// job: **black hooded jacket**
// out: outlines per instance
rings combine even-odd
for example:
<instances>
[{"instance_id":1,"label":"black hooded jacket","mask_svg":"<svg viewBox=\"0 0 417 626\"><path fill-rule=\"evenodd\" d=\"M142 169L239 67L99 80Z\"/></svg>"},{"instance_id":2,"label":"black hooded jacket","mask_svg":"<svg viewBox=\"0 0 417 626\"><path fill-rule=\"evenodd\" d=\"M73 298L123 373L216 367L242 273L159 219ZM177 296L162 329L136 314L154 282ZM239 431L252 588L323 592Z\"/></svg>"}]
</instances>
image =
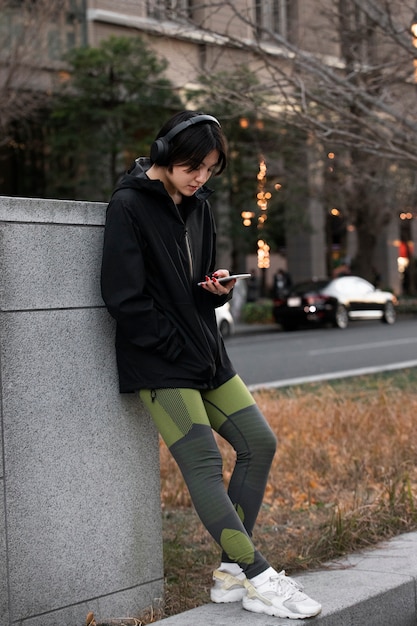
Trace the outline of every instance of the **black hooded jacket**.
<instances>
[{"instance_id":1,"label":"black hooded jacket","mask_svg":"<svg viewBox=\"0 0 417 626\"><path fill-rule=\"evenodd\" d=\"M227 354L215 319L215 307L224 304L230 297L208 293L196 284L215 269L216 230L212 213L207 198L211 193L205 186L190 198L184 198L181 213L165 189L161 181L150 180L145 173L150 166L149 159L138 159L135 171L124 176L113 194L107 210L102 263L101 285L103 298L108 310L117 322L116 339L116 351L120 392L131 392L144 388L185 387L199 389L215 388L232 377L235 373Z\"/></svg>"}]
</instances>

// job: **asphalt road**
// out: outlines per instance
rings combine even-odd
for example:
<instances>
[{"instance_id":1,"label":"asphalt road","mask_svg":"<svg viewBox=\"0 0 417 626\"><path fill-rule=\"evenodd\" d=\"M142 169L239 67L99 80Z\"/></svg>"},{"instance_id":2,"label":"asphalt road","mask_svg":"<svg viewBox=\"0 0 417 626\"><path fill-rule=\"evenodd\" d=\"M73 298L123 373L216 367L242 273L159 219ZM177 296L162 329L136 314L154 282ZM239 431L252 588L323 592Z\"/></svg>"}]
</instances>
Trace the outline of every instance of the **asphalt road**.
<instances>
[{"instance_id":1,"label":"asphalt road","mask_svg":"<svg viewBox=\"0 0 417 626\"><path fill-rule=\"evenodd\" d=\"M412 318L399 318L395 325L389 326L378 321L352 322L346 330L327 328L316 328L286 333L276 329L254 333L238 334L226 340L227 351L240 376L252 389L264 386L283 386L311 380L322 380L413 366L417 366L417 318Z\"/></svg>"}]
</instances>

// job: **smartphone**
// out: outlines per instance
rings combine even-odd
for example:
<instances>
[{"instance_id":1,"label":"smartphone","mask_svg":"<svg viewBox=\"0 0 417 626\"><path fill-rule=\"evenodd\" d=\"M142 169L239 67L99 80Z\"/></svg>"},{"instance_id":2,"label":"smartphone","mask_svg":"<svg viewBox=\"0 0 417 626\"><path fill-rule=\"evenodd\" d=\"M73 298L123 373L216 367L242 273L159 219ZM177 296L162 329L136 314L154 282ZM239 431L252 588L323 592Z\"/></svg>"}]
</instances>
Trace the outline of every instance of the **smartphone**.
<instances>
[{"instance_id":1,"label":"smartphone","mask_svg":"<svg viewBox=\"0 0 417 626\"><path fill-rule=\"evenodd\" d=\"M218 281L221 285L222 284L226 283L233 279L239 280L240 279L247 279L251 277L251 273L246 273L242 274L234 274L220 278L217 278L217 283ZM197 283L199 286L203 285L206 281L205 281Z\"/></svg>"}]
</instances>

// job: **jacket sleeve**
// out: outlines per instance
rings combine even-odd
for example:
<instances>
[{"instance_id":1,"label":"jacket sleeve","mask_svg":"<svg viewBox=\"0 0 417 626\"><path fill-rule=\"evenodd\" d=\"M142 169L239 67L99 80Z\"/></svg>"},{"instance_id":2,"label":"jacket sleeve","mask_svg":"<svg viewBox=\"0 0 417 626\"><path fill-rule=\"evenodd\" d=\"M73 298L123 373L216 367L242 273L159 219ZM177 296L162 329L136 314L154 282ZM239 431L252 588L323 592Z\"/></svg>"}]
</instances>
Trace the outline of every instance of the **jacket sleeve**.
<instances>
[{"instance_id":1,"label":"jacket sleeve","mask_svg":"<svg viewBox=\"0 0 417 626\"><path fill-rule=\"evenodd\" d=\"M143 258L143 244L138 228L134 226L128 203L113 197L107 210L101 271L101 291L103 299L110 314L118 322L118 331L133 344L144 349L155 350L168 360L174 361L182 351L183 341L179 333L166 316L156 309L152 298L143 292L145 281L145 270Z\"/></svg>"}]
</instances>

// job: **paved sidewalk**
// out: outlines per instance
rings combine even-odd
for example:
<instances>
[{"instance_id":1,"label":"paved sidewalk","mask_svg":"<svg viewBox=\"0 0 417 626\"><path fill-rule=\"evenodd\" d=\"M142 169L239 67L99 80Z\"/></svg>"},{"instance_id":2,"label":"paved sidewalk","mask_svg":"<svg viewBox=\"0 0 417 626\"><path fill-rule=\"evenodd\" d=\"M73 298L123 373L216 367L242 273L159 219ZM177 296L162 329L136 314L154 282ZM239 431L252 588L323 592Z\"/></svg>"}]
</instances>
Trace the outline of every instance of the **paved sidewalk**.
<instances>
[{"instance_id":1,"label":"paved sidewalk","mask_svg":"<svg viewBox=\"0 0 417 626\"><path fill-rule=\"evenodd\" d=\"M416 586L417 574L417 532L401 535L372 549L354 554L344 559L333 562L323 569L293 577L302 583L307 593L323 605L322 613L315 618L296 621L251 613L243 610L240 603L221 605L212 603L157 622L161 626L280 626L293 624L317 624L321 626L417 626Z\"/></svg>"},{"instance_id":2,"label":"paved sidewalk","mask_svg":"<svg viewBox=\"0 0 417 626\"><path fill-rule=\"evenodd\" d=\"M236 322L234 335L249 334L253 334L267 332L282 332L280 326L276 324L248 324L241 322Z\"/></svg>"}]
</instances>

